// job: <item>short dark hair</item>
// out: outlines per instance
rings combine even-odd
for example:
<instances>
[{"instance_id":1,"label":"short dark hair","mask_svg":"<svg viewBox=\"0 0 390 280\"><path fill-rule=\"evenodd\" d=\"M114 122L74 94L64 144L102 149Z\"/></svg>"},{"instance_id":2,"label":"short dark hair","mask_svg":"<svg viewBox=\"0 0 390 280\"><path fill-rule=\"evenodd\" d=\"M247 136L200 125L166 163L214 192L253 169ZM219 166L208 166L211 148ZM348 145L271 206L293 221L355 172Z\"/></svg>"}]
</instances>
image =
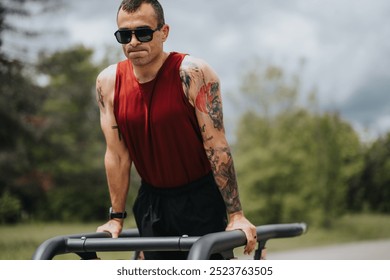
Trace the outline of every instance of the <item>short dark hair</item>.
<instances>
[{"instance_id":1,"label":"short dark hair","mask_svg":"<svg viewBox=\"0 0 390 280\"><path fill-rule=\"evenodd\" d=\"M163 26L165 23L165 18L163 9L161 5L158 0L123 0L119 7L118 12L118 14L121 9L129 13L133 13L139 9L142 4L149 4L153 7L157 17L158 26Z\"/></svg>"}]
</instances>

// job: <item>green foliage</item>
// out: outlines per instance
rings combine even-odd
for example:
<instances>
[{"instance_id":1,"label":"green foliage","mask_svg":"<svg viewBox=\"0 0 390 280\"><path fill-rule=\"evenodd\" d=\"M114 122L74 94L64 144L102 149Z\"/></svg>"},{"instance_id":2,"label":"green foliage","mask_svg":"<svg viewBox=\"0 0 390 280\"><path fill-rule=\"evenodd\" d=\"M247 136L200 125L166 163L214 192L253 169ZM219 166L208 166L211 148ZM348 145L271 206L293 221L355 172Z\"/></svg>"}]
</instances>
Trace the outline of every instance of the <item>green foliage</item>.
<instances>
[{"instance_id":1,"label":"green foliage","mask_svg":"<svg viewBox=\"0 0 390 280\"><path fill-rule=\"evenodd\" d=\"M31 220L44 219L89 221L106 219L109 200L103 160L105 147L99 123L99 112L95 97L95 79L102 66L93 62L93 50L80 46L75 46L66 50L48 54L42 53L36 65L28 65L16 60L12 60L0 48L0 194L7 193L7 208L15 210L9 205L17 205L15 201L19 201L18 213L23 213L23 219ZM13 31L17 35L27 35L25 31L5 23L5 17L15 15L32 16L59 8L62 1L35 0L36 6L33 12L25 5L27 1L0 3L0 44L5 32ZM139 182L138 178L133 171L132 182Z\"/></svg>"},{"instance_id":2,"label":"green foliage","mask_svg":"<svg viewBox=\"0 0 390 280\"><path fill-rule=\"evenodd\" d=\"M106 188L89 187L72 185L72 186L57 188L48 192L48 212L46 218L55 221L82 221L87 222L107 219L109 204L110 206L108 193Z\"/></svg>"},{"instance_id":3,"label":"green foliage","mask_svg":"<svg viewBox=\"0 0 390 280\"><path fill-rule=\"evenodd\" d=\"M390 213L390 132L388 134L376 140L367 150L365 154L365 161L364 168L362 172L351 185L351 188L349 194L349 202L352 209L365 210L382 213Z\"/></svg>"},{"instance_id":4,"label":"green foliage","mask_svg":"<svg viewBox=\"0 0 390 280\"><path fill-rule=\"evenodd\" d=\"M16 196L12 195L9 191L5 191L0 197L0 224L7 223L13 223L18 222L21 218L21 202Z\"/></svg>"},{"instance_id":5,"label":"green foliage","mask_svg":"<svg viewBox=\"0 0 390 280\"><path fill-rule=\"evenodd\" d=\"M99 67L92 64L92 50L80 47L75 48L46 57L42 57L37 69L49 78L49 84L45 89L48 93L45 101L42 105L41 115L46 121L41 133L44 140L36 151L36 156L42 159L42 172L48 172L53 176L53 180L68 183L70 177L80 176L92 169L96 169L96 175L102 174L101 169L101 157L103 140L99 124L99 115L95 100L94 86ZM48 145L51 149L47 149Z\"/></svg>"},{"instance_id":6,"label":"green foliage","mask_svg":"<svg viewBox=\"0 0 390 280\"><path fill-rule=\"evenodd\" d=\"M302 220L330 227L331 222L346 210L346 195L348 188L348 181L350 177L360 172L362 167L361 148L358 136L349 124L344 121L335 113L322 114L298 105L299 81L298 77L293 77L289 82L284 76L282 69L272 66L260 71L256 69L243 78L245 86L241 88L244 100L247 96L250 107L240 120L237 133L237 142L235 146L237 171L240 182L244 189L244 196L248 202L248 212L256 224L298 221Z\"/></svg>"},{"instance_id":7,"label":"green foliage","mask_svg":"<svg viewBox=\"0 0 390 280\"><path fill-rule=\"evenodd\" d=\"M1 83L2 94L0 98L0 114L6 116L1 127L0 186L0 190L8 188L20 200L22 209L28 218L54 218L47 209L52 209L60 219L66 220L76 216L81 220L101 219L103 215L106 216L108 199L103 161L104 149L104 142L99 124L99 115L95 100L94 85L100 67L92 62L93 50L77 46L69 50L41 57L36 75L45 75L49 83L44 87L40 87L32 82L34 76L30 77L16 68L22 65L15 63L9 63L0 77L5 83Z\"/></svg>"},{"instance_id":8,"label":"green foliage","mask_svg":"<svg viewBox=\"0 0 390 280\"><path fill-rule=\"evenodd\" d=\"M47 75L49 82L45 89L47 96L41 107L40 115L46 121L40 132L41 140L34 151L36 159L39 163L40 172L47 174L50 179L47 188L47 201L52 212L57 213L56 217L46 217L63 220L93 220L100 219L107 213L107 194L105 174L103 165L104 143L99 124L99 115L95 100L94 85L100 67L92 63L92 50L77 46L69 50L42 57L37 68L41 74Z\"/></svg>"},{"instance_id":9,"label":"green foliage","mask_svg":"<svg viewBox=\"0 0 390 280\"><path fill-rule=\"evenodd\" d=\"M23 206L23 210L29 212L34 209L33 202L38 195L31 195L31 190L37 185L33 182L39 176L35 168L34 147L38 142L36 131L36 127L42 121L37 115L40 103L44 99L44 95L40 88L32 82L27 76L23 65L16 61L9 61L2 57L0 71L0 117L1 121L0 132L0 192L11 189L12 195L17 196ZM26 188L27 182L31 187ZM39 203L39 199L34 202Z\"/></svg>"}]
</instances>

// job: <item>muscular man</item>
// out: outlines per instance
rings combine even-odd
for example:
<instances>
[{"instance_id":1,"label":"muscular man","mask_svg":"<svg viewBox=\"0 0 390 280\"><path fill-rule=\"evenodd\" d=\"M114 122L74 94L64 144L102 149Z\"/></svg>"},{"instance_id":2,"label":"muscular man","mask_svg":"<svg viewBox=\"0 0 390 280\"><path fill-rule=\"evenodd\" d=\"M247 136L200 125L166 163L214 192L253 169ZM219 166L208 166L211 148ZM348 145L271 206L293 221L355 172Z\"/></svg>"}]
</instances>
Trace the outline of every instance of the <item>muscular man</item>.
<instances>
[{"instance_id":1,"label":"muscular man","mask_svg":"<svg viewBox=\"0 0 390 280\"><path fill-rule=\"evenodd\" d=\"M115 239L122 230L129 184L130 170L133 163L143 181L133 208L134 216L141 236L198 236L213 232L239 229L245 232L248 241L243 253L249 254L253 251L256 243L256 228L245 218L241 206L232 156L224 131L220 82L218 76L208 64L201 60L184 54L174 52L168 53L164 51L163 46L169 35L169 27L165 22L163 10L158 0L125 0L121 3L117 16L118 30L115 35L127 59L105 69L98 75L96 87L101 119L101 125L107 144L105 159L105 165L112 207L112 215L110 220L97 230L110 232ZM186 253L179 252L145 252L145 259L186 259Z\"/></svg>"}]
</instances>

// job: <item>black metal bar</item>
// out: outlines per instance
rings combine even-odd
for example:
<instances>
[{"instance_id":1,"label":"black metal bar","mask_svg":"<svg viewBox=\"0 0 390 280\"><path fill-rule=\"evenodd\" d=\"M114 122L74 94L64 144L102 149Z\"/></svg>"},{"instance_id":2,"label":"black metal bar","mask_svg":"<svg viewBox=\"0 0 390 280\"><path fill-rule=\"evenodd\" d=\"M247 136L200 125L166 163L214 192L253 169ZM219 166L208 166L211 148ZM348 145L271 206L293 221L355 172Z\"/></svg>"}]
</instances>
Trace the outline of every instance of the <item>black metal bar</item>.
<instances>
[{"instance_id":1,"label":"black metal bar","mask_svg":"<svg viewBox=\"0 0 390 280\"><path fill-rule=\"evenodd\" d=\"M246 244L246 238L245 233L239 230L231 231L220 232L208 234L200 238L192 247L186 260L208 260L213 253L221 252L241 246Z\"/></svg>"},{"instance_id":2,"label":"black metal bar","mask_svg":"<svg viewBox=\"0 0 390 280\"><path fill-rule=\"evenodd\" d=\"M56 256L61 254L77 252L75 251L70 251L67 243L69 239L75 239L79 238L80 239L84 237L89 238L102 238L106 240L112 236L108 233L100 232L95 232L91 233L86 233L67 235L60 236L54 237L45 241L37 248L32 257L33 260L48 260L52 259ZM119 237L139 237L138 229L129 229L123 231Z\"/></svg>"},{"instance_id":3,"label":"black metal bar","mask_svg":"<svg viewBox=\"0 0 390 280\"><path fill-rule=\"evenodd\" d=\"M242 246L246 244L246 237L243 231L237 230L236 231L212 233L201 237L192 247L188 256L187 260L206 260L210 258L211 254ZM293 224L285 224L265 225L257 227L257 237L258 243L263 243L272 238L282 238L298 236L307 231L307 225L303 223L295 223Z\"/></svg>"},{"instance_id":4,"label":"black metal bar","mask_svg":"<svg viewBox=\"0 0 390 280\"><path fill-rule=\"evenodd\" d=\"M200 237L186 237L184 242L180 242L184 239L181 237L139 237L111 239L101 238L86 238L69 238L66 243L67 250L71 252L93 252L98 251L98 252L121 251L188 251L191 247Z\"/></svg>"},{"instance_id":5,"label":"black metal bar","mask_svg":"<svg viewBox=\"0 0 390 280\"><path fill-rule=\"evenodd\" d=\"M202 237L139 237L137 229L130 229L122 232L119 238L115 239L109 238L111 234L105 233L88 233L54 237L42 243L35 252L32 259L37 260L52 259L57 255L67 253L76 253L81 256L85 253L90 253L106 251L135 251L139 250L148 251L190 251L187 259L208 259L214 253L218 253L226 251L245 245L246 241L245 234L239 230L214 233L206 235ZM265 225L257 227L258 242L264 244L268 239L298 236L306 231L306 224L302 223L288 224Z\"/></svg>"},{"instance_id":6,"label":"black metal bar","mask_svg":"<svg viewBox=\"0 0 390 280\"><path fill-rule=\"evenodd\" d=\"M258 240L265 240L278 238L282 238L298 236L306 232L307 230L307 225L304 223L293 223L289 224L276 224L264 225L257 227L257 230Z\"/></svg>"}]
</instances>

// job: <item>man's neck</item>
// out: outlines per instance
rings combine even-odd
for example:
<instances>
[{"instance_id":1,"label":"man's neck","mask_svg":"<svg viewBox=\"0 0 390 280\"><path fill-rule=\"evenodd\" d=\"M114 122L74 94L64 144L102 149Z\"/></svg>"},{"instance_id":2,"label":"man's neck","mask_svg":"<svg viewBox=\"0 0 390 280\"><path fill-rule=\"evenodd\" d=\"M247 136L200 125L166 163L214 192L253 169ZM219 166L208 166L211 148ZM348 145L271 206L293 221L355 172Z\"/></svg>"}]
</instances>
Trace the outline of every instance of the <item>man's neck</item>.
<instances>
[{"instance_id":1,"label":"man's neck","mask_svg":"<svg viewBox=\"0 0 390 280\"><path fill-rule=\"evenodd\" d=\"M160 69L164 63L167 58L169 54L165 52L161 52L163 53L153 61L150 63L144 66L139 66L133 65L133 68L134 74L137 79L139 83L146 83L153 80L157 75Z\"/></svg>"}]
</instances>

